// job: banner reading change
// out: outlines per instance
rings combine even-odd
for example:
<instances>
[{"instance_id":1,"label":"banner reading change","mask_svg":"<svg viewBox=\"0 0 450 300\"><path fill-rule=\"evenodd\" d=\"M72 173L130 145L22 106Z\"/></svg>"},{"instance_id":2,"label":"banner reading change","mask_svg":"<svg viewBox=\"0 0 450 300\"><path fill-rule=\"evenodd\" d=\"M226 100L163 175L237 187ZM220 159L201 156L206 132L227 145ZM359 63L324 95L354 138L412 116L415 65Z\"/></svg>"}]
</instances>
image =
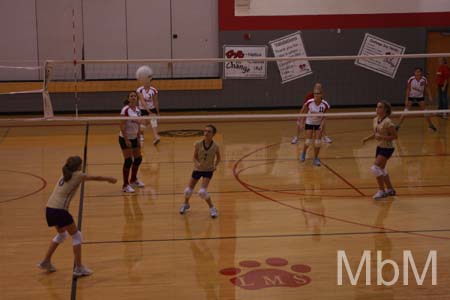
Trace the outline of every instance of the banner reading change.
<instances>
[{"instance_id":1,"label":"banner reading change","mask_svg":"<svg viewBox=\"0 0 450 300\"><path fill-rule=\"evenodd\" d=\"M267 70L265 61L228 61L224 63L224 78L236 78L259 79L265 79L266 77ZM267 46L224 46L224 54L225 58L233 58L237 59L242 58L262 58L266 57L267 50Z\"/></svg>"},{"instance_id":2,"label":"banner reading change","mask_svg":"<svg viewBox=\"0 0 450 300\"><path fill-rule=\"evenodd\" d=\"M405 50L405 47L388 41L367 33L366 32L363 42L359 51L358 55L389 55L404 54ZM401 61L401 58L372 58L374 59L368 58L370 59L356 59L355 64L359 66L392 78L395 78L396 73Z\"/></svg>"},{"instance_id":3,"label":"banner reading change","mask_svg":"<svg viewBox=\"0 0 450 300\"><path fill-rule=\"evenodd\" d=\"M297 57L306 56L306 54L300 31L295 33L291 34L269 42L273 51L275 57ZM312 73L311 67L309 61L303 60L296 60L294 61L277 61L278 68L282 79L282 84L310 74Z\"/></svg>"}]
</instances>

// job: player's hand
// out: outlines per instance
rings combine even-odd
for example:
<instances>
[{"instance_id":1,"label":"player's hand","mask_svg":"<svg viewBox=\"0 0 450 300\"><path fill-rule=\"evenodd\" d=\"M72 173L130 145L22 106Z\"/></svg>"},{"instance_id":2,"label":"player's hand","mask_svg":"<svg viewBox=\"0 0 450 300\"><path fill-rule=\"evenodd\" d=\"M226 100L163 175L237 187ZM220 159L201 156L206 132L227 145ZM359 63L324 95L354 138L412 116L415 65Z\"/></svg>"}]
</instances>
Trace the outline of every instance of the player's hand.
<instances>
[{"instance_id":1,"label":"player's hand","mask_svg":"<svg viewBox=\"0 0 450 300\"><path fill-rule=\"evenodd\" d=\"M125 139L125 143L127 147L127 148L131 148L132 146L131 141L129 139Z\"/></svg>"},{"instance_id":2,"label":"player's hand","mask_svg":"<svg viewBox=\"0 0 450 300\"><path fill-rule=\"evenodd\" d=\"M383 140L383 138L380 134L376 133L378 134L375 134L375 139L378 140Z\"/></svg>"}]
</instances>

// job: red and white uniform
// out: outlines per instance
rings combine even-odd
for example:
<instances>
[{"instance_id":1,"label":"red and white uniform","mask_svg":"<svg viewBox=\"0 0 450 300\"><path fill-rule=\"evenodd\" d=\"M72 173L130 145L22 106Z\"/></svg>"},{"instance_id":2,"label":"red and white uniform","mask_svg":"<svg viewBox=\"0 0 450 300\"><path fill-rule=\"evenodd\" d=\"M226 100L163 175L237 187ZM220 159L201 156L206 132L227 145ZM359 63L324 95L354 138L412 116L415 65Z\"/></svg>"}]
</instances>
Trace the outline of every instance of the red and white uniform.
<instances>
[{"instance_id":1,"label":"red and white uniform","mask_svg":"<svg viewBox=\"0 0 450 300\"><path fill-rule=\"evenodd\" d=\"M308 108L308 115L306 118L306 124L311 125L320 125L323 118L324 117L318 116L314 116L314 114L321 113L325 113L330 107L330 105L326 101L322 99L319 105L315 103L314 98L312 98L307 101L306 102L305 104Z\"/></svg>"},{"instance_id":2,"label":"red and white uniform","mask_svg":"<svg viewBox=\"0 0 450 300\"><path fill-rule=\"evenodd\" d=\"M408 84L410 87L409 96L407 97L414 98L424 98L424 92L425 88L428 83L427 79L423 76L418 80L413 76L408 79Z\"/></svg>"},{"instance_id":3,"label":"red and white uniform","mask_svg":"<svg viewBox=\"0 0 450 300\"><path fill-rule=\"evenodd\" d=\"M126 135L129 140L136 139L139 131L140 129L140 125L138 120L127 120L125 126ZM140 111L136 106L134 109L127 105L126 106L122 108L120 115L122 116L139 117L140 115ZM122 131L120 131L119 135L121 136L119 137L124 137Z\"/></svg>"},{"instance_id":4,"label":"red and white uniform","mask_svg":"<svg viewBox=\"0 0 450 300\"><path fill-rule=\"evenodd\" d=\"M158 94L158 90L156 88L152 87L151 86L148 90L143 87L145 86L142 86L137 89L137 93L139 93L143 95L143 97L147 104L150 110L151 109L155 109L153 98ZM146 109L140 105L142 104L140 103L139 103L139 109Z\"/></svg>"}]
</instances>

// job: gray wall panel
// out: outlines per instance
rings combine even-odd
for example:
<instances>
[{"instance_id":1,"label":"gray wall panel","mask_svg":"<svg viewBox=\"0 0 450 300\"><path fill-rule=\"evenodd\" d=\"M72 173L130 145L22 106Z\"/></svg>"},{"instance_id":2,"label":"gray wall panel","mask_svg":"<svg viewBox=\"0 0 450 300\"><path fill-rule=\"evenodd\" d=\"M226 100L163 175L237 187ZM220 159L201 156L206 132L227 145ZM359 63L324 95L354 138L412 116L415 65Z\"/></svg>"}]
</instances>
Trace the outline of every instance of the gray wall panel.
<instances>
[{"instance_id":1,"label":"gray wall panel","mask_svg":"<svg viewBox=\"0 0 450 300\"><path fill-rule=\"evenodd\" d=\"M218 38L219 34L218 25L218 0L172 0L172 34L176 34L178 38L173 38L173 58L214 58L218 57L219 49ZM175 77L217 77L219 74L219 64L212 64L199 63L188 67L182 64L176 64L174 67L174 73Z\"/></svg>"},{"instance_id":2,"label":"gray wall panel","mask_svg":"<svg viewBox=\"0 0 450 300\"><path fill-rule=\"evenodd\" d=\"M406 81L413 72L415 66L425 67L425 59L403 60L394 79L373 72L354 65L354 61L343 61L311 62L313 74L282 85L281 80L276 64L268 64L268 79L265 83L267 88L261 90L257 88L257 84L250 81L228 80L229 89L242 91L239 97L244 103L253 104L257 107L264 103L274 107L293 106L298 106L316 81L323 82L326 98L333 105L364 105L371 104L379 98L383 98L395 103L403 103ZM357 55L365 33L369 33L399 44L406 47L406 53L424 53L426 44L426 28L397 28L395 29L360 29L344 30L339 34L334 30L306 30L301 32L306 51L309 56ZM239 45L261 45L295 31L228 31L220 33L220 44ZM252 37L251 41L243 40L244 33L250 33ZM272 51L268 50L272 57Z\"/></svg>"},{"instance_id":3,"label":"gray wall panel","mask_svg":"<svg viewBox=\"0 0 450 300\"><path fill-rule=\"evenodd\" d=\"M83 5L84 31L84 39L85 59L90 60L101 59L105 60L112 59L127 59L126 15L125 12L125 0L84 0ZM127 64L117 65L111 65L104 64L100 65L86 65L86 79L107 78L127 78Z\"/></svg>"},{"instance_id":4,"label":"gray wall panel","mask_svg":"<svg viewBox=\"0 0 450 300\"><path fill-rule=\"evenodd\" d=\"M36 17L35 0L2 0L0 3L0 32L1 40L0 59L0 65L5 66L38 66L36 23ZM34 70L12 69L0 68L0 80L10 81L17 80L38 80L38 71Z\"/></svg>"},{"instance_id":5,"label":"gray wall panel","mask_svg":"<svg viewBox=\"0 0 450 300\"><path fill-rule=\"evenodd\" d=\"M127 27L128 59L170 59L172 54L171 51L171 24L170 1L164 0L126 0L127 12ZM171 77L170 68L165 64L152 65L154 73L158 75L158 78L162 78ZM129 77L132 78L135 76L135 71L136 67L133 68L129 67Z\"/></svg>"},{"instance_id":6,"label":"gray wall panel","mask_svg":"<svg viewBox=\"0 0 450 300\"><path fill-rule=\"evenodd\" d=\"M36 0L37 7L36 11L37 19L38 43L39 59L42 64L47 60L74 60L74 45L73 38L75 33L75 51L77 60L82 59L82 50L83 36L82 27L81 4L81 0L61 0L57 1L51 0ZM69 78L73 79L73 68L71 65L70 68L56 68L52 78L56 79L61 78L65 79ZM73 29L73 9L75 13L75 32ZM80 77L80 68L77 72L78 79Z\"/></svg>"}]
</instances>

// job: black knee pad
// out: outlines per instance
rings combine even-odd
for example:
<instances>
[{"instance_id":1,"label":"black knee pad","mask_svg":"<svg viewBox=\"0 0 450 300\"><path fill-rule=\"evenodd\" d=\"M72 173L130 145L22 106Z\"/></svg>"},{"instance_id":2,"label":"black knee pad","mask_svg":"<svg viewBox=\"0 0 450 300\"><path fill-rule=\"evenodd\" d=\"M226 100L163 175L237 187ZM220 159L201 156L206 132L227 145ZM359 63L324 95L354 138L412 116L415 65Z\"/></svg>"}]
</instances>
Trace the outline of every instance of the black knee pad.
<instances>
[{"instance_id":1,"label":"black knee pad","mask_svg":"<svg viewBox=\"0 0 450 300\"><path fill-rule=\"evenodd\" d=\"M141 164L142 160L142 156L138 156L140 157L135 158L133 163L135 166L139 166Z\"/></svg>"},{"instance_id":2,"label":"black knee pad","mask_svg":"<svg viewBox=\"0 0 450 300\"><path fill-rule=\"evenodd\" d=\"M128 158L124 159L124 162L123 167L127 169L131 168L133 162L132 158Z\"/></svg>"}]
</instances>

